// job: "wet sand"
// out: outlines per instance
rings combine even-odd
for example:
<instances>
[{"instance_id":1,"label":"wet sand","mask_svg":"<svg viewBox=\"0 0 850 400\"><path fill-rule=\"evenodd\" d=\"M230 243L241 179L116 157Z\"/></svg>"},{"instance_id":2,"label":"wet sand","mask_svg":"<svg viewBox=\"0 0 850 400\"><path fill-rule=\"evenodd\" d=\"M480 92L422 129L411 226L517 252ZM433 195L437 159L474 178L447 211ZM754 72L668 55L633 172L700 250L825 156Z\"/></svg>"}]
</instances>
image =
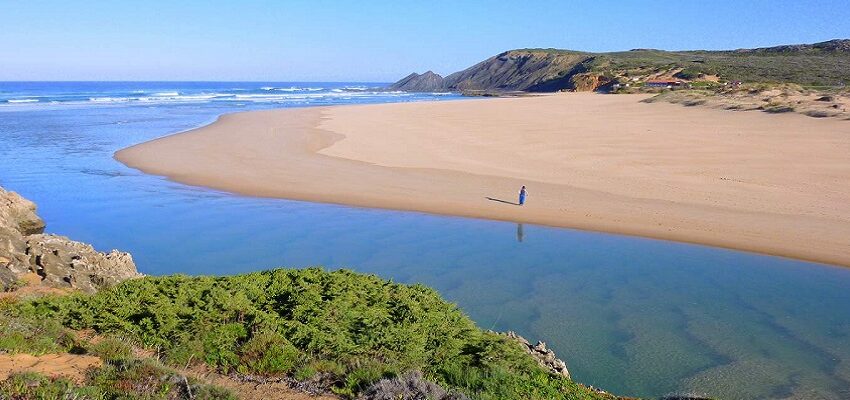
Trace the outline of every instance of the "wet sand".
<instances>
[{"instance_id":1,"label":"wet sand","mask_svg":"<svg viewBox=\"0 0 850 400\"><path fill-rule=\"evenodd\" d=\"M796 114L773 115L759 112L740 112L658 103L641 103L644 95L565 94L539 97L285 109L225 115L210 125L117 151L116 158L131 167L180 182L250 195L522 222L690 242L850 266L850 121L812 118ZM514 205L520 185L528 185L529 195L526 206Z\"/></svg>"}]
</instances>

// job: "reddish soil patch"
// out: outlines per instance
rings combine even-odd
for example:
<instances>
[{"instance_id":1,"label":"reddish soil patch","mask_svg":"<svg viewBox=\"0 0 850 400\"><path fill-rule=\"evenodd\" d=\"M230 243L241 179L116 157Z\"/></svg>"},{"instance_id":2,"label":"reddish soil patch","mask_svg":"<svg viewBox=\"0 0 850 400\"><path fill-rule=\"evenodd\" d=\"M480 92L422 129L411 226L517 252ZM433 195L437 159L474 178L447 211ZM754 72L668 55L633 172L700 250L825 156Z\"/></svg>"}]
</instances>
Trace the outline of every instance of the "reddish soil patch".
<instances>
[{"instance_id":1,"label":"reddish soil patch","mask_svg":"<svg viewBox=\"0 0 850 400\"><path fill-rule=\"evenodd\" d=\"M14 291L8 292L0 292L0 299L15 299L41 296L51 294L55 294L60 295L70 293L69 289L52 288L45 286L41 286L41 278L39 275L30 272L22 276L21 279L26 285Z\"/></svg>"},{"instance_id":2,"label":"reddish soil patch","mask_svg":"<svg viewBox=\"0 0 850 400\"><path fill-rule=\"evenodd\" d=\"M60 376L70 379L75 382L81 383L85 381L85 377L87 369L98 367L102 365L101 359L97 357L85 355L63 354L48 354L39 356L35 356L27 354L18 354L12 355L4 354L0 354L0 381L7 379L11 374L25 372L33 372L53 377Z\"/></svg>"}]
</instances>

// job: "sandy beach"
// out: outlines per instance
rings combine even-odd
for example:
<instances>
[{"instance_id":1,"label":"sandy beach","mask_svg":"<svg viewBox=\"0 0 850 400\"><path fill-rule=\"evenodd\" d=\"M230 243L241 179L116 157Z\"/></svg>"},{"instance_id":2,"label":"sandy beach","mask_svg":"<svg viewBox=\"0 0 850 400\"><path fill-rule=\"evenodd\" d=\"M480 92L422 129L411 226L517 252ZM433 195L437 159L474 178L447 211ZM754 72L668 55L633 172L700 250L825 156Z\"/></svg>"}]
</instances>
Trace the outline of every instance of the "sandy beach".
<instances>
[{"instance_id":1,"label":"sandy beach","mask_svg":"<svg viewBox=\"0 0 850 400\"><path fill-rule=\"evenodd\" d=\"M850 122L831 118L818 119L796 114L773 115L760 112L741 112L659 103L640 103L645 95L560 94L552 96L306 108L227 114L211 125L117 151L115 158L129 166L180 182L242 194L541 224L704 244L850 266ZM523 208L514 204L519 186L528 185L529 199Z\"/></svg>"}]
</instances>

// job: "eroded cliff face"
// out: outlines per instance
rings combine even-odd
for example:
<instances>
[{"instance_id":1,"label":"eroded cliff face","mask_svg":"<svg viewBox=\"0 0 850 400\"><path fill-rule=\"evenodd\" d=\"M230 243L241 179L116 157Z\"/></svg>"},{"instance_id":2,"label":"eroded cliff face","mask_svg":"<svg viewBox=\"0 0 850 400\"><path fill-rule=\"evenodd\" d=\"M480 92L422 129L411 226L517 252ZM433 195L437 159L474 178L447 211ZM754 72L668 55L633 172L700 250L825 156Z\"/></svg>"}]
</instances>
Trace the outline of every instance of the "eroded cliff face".
<instances>
[{"instance_id":1,"label":"eroded cliff face","mask_svg":"<svg viewBox=\"0 0 850 400\"><path fill-rule=\"evenodd\" d=\"M595 90L599 87L587 79L588 63L593 61L593 56L587 53L562 51L556 52L537 50L512 50L490 58L462 71L457 72L444 78L430 71L423 74L411 74L390 86L390 89L417 92L429 91L433 92L444 91L453 91L471 94L484 92L489 93L522 92L553 92L561 90L573 90L586 91ZM575 80L576 75L583 77L579 82Z\"/></svg>"},{"instance_id":2,"label":"eroded cliff face","mask_svg":"<svg viewBox=\"0 0 850 400\"><path fill-rule=\"evenodd\" d=\"M7 191L0 187L0 287L4 291L14 290L26 284L33 284L55 288L77 289L87 292L94 292L102 288L116 284L124 280L142 276L138 272L130 254L113 250L108 253L99 252L89 245L71 240L66 237L43 233L45 226L44 222L36 215L36 205L16 193Z\"/></svg>"},{"instance_id":3,"label":"eroded cliff face","mask_svg":"<svg viewBox=\"0 0 850 400\"><path fill-rule=\"evenodd\" d=\"M589 91L598 91L603 89L607 85L612 82L611 79L603 75L592 73L582 73L580 74L576 74L571 77L571 89L578 92Z\"/></svg>"},{"instance_id":4,"label":"eroded cliff face","mask_svg":"<svg viewBox=\"0 0 850 400\"><path fill-rule=\"evenodd\" d=\"M495 91L508 92L512 91L533 92L551 92L568 89L574 89L570 78L577 73L587 72L585 63L593 57L585 53L575 52L565 52L555 53L543 51L525 50L514 50L499 54L467 69L450 75L445 78L446 84L450 89L460 91Z\"/></svg>"}]
</instances>

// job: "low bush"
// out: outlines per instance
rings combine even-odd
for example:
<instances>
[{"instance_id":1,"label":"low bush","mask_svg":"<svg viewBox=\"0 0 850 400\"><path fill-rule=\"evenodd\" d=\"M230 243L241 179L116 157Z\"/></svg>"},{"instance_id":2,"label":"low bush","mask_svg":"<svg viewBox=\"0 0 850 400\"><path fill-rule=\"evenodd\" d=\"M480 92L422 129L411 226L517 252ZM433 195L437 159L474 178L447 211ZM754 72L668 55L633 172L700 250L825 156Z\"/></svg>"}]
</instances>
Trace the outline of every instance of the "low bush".
<instances>
[{"instance_id":1,"label":"low bush","mask_svg":"<svg viewBox=\"0 0 850 400\"><path fill-rule=\"evenodd\" d=\"M4 381L0 381L0 398L7 399L75 399L85 400L105 399L106 397L102 391L98 388L90 386L78 386L69 380L62 378L49 378L39 374L31 373L21 373L12 375Z\"/></svg>"},{"instance_id":2,"label":"low bush","mask_svg":"<svg viewBox=\"0 0 850 400\"><path fill-rule=\"evenodd\" d=\"M501 335L481 330L454 305L443 301L435 291L420 285L403 285L345 270L327 272L317 268L301 270L281 269L227 277L192 277L184 276L148 277L129 281L94 295L77 294L43 298L17 304L5 313L24 319L36 317L72 329L92 329L101 334L125 336L158 351L164 362L180 366L201 361L223 372L237 371L246 374L286 374L302 381L320 373L335 392L352 398L378 381L415 370L422 371L424 378L451 391L461 392L473 398L572 399L613 398L598 393L564 378L550 375L525 354L517 343Z\"/></svg>"},{"instance_id":3,"label":"low bush","mask_svg":"<svg viewBox=\"0 0 850 400\"><path fill-rule=\"evenodd\" d=\"M132 348L126 341L113 337L107 337L88 347L86 352L93 355L97 356L106 361L110 361L125 360L131 358L132 352Z\"/></svg>"},{"instance_id":4,"label":"low bush","mask_svg":"<svg viewBox=\"0 0 850 400\"><path fill-rule=\"evenodd\" d=\"M79 384L64 378L51 378L35 373L27 373L15 374L0 383L0 399L32 399L57 400L61 399L94 400L120 399L124 400L175 399L236 400L235 396L224 388L199 383L193 379L180 375L150 359L144 360L125 360L106 363L102 367L90 370L85 383Z\"/></svg>"},{"instance_id":5,"label":"low bush","mask_svg":"<svg viewBox=\"0 0 850 400\"><path fill-rule=\"evenodd\" d=\"M461 394L448 392L444 389L437 385L424 379L423 375L418 371L412 371L403 375L391 378L386 378L376 382L369 387L359 396L358 400L386 400L409 399L450 400L467 400L468 398Z\"/></svg>"},{"instance_id":6,"label":"low bush","mask_svg":"<svg viewBox=\"0 0 850 400\"><path fill-rule=\"evenodd\" d=\"M78 344L72 332L61 324L58 320L51 318L41 318L36 315L29 315L22 317L12 315L9 311L10 303L5 303L0 310L0 351L8 353L25 353L39 355L47 353L66 352L75 348Z\"/></svg>"},{"instance_id":7,"label":"low bush","mask_svg":"<svg viewBox=\"0 0 850 400\"><path fill-rule=\"evenodd\" d=\"M227 390L214 386L200 383L195 380L184 375L179 374L151 359L128 359L108 363L90 373L89 384L99 389L104 399L200 399L235 400L235 396Z\"/></svg>"}]
</instances>

